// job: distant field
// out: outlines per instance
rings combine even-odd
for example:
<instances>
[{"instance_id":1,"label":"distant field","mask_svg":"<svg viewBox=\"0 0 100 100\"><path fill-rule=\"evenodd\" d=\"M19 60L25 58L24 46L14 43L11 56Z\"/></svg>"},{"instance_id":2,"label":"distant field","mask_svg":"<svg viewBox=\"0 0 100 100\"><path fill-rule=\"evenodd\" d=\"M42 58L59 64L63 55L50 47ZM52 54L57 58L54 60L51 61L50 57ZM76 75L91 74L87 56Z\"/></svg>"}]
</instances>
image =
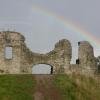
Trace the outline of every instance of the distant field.
<instances>
[{"instance_id":1,"label":"distant field","mask_svg":"<svg viewBox=\"0 0 100 100\"><path fill-rule=\"evenodd\" d=\"M79 75L0 75L0 100L100 100L100 82L92 78Z\"/></svg>"}]
</instances>

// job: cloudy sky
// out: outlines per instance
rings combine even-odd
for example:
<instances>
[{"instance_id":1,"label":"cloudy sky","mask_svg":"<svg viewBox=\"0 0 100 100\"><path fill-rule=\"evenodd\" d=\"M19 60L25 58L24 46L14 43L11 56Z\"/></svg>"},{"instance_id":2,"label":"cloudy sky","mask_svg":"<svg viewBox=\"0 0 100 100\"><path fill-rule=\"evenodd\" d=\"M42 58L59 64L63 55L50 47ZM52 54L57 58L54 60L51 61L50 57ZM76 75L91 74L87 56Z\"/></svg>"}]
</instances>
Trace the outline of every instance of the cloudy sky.
<instances>
[{"instance_id":1,"label":"cloudy sky","mask_svg":"<svg viewBox=\"0 0 100 100\"><path fill-rule=\"evenodd\" d=\"M87 40L93 43L95 42L95 44L92 44L94 46L95 50L95 56L100 55L100 30L100 12L99 14L100 6L100 0L0 0L0 30L8 30L21 32L26 38L26 42L28 46L32 51L37 52L43 53L48 52L54 48L54 44L60 39L64 38L70 40L72 44L73 48L73 61L76 57L77 59L77 42L81 40ZM81 30L79 33L77 30L77 32L70 28L73 24L73 27L80 28L85 32L82 33L88 32L94 37L98 40L98 43L91 39L91 37L85 35L85 39L81 34ZM67 26L71 21L72 25ZM97 43L97 44L95 47L96 42Z\"/></svg>"}]
</instances>

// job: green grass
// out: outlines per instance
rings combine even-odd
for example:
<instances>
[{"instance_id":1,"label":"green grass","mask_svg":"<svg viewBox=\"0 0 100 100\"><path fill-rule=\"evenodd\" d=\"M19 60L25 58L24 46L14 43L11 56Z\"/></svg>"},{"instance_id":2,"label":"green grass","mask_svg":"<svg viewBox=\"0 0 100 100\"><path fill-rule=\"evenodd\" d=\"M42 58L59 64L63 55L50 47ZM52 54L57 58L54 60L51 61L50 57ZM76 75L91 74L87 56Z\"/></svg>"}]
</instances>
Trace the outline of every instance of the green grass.
<instances>
[{"instance_id":1,"label":"green grass","mask_svg":"<svg viewBox=\"0 0 100 100\"><path fill-rule=\"evenodd\" d=\"M76 75L72 74L74 75L56 75L54 81L55 86L59 89L60 92L61 90L61 95L63 95L64 99L65 100L100 100L100 82L99 82L96 80L90 77L88 77L80 75Z\"/></svg>"},{"instance_id":2,"label":"green grass","mask_svg":"<svg viewBox=\"0 0 100 100\"><path fill-rule=\"evenodd\" d=\"M34 89L35 85L35 81L33 76L31 75L0 75L0 100L33 100Z\"/></svg>"},{"instance_id":3,"label":"green grass","mask_svg":"<svg viewBox=\"0 0 100 100\"><path fill-rule=\"evenodd\" d=\"M90 77L82 76L83 75L78 75L72 74L74 75L53 75L55 76L52 84L53 86L57 87L57 90L61 93L61 97L63 97L62 100L100 100L100 82L99 82L96 80ZM36 81L34 77L34 75L0 75L0 100L34 100L34 97L33 97L35 90L36 85Z\"/></svg>"}]
</instances>

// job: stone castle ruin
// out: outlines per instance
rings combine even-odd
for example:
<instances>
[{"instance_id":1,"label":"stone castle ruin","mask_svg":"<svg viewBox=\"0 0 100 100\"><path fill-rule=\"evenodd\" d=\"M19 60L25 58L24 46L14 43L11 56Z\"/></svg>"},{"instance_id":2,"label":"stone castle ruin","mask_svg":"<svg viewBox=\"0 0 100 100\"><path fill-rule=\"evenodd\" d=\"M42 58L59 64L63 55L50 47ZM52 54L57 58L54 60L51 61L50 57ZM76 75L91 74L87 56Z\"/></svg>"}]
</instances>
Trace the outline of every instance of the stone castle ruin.
<instances>
[{"instance_id":1,"label":"stone castle ruin","mask_svg":"<svg viewBox=\"0 0 100 100\"><path fill-rule=\"evenodd\" d=\"M9 31L2 31L4 32L0 32L0 74L30 74L32 73L32 69L33 65L40 64L46 64L51 66L51 74L69 73L75 72L73 73L91 74L91 75L95 73L96 73L97 69L97 65L96 60L94 56L94 53L93 48L89 42L85 41L78 42L79 49L78 50L78 59L76 60L76 64L70 64L72 56L72 48L71 44L68 40L64 39L60 40L59 42L55 44L54 50L50 51L49 53L43 54L35 53L31 51L30 50L26 45L25 42L25 37L21 34L17 32ZM9 57L6 57L6 49L10 49L12 53L13 54Z\"/></svg>"}]
</instances>

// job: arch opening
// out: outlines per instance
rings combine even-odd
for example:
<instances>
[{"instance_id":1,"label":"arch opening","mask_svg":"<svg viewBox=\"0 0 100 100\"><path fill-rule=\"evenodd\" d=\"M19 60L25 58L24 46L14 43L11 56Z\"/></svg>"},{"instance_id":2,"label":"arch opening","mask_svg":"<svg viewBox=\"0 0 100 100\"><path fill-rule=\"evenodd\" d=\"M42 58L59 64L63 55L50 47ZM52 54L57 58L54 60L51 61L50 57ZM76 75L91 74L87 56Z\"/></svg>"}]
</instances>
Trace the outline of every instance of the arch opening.
<instances>
[{"instance_id":1,"label":"arch opening","mask_svg":"<svg viewBox=\"0 0 100 100\"><path fill-rule=\"evenodd\" d=\"M46 64L35 64L37 65L33 65L32 70L32 74L53 74L53 66Z\"/></svg>"}]
</instances>

